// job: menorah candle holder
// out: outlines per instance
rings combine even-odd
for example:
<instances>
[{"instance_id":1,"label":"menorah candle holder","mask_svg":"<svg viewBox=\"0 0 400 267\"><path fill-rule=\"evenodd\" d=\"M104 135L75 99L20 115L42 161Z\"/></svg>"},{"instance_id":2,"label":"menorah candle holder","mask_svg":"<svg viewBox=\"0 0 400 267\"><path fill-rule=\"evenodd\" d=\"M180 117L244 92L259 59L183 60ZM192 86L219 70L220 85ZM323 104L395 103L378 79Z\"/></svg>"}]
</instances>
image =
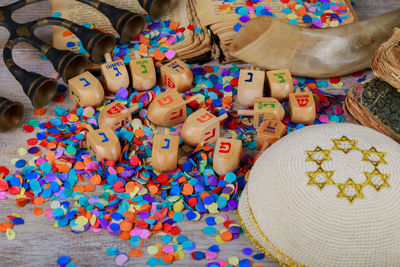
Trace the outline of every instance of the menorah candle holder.
<instances>
[{"instance_id":1,"label":"menorah candle holder","mask_svg":"<svg viewBox=\"0 0 400 267\"><path fill-rule=\"evenodd\" d=\"M37 108L47 105L57 92L57 81L43 76L34 72L30 72L16 65L12 57L12 50L16 44L23 42L30 44L46 56L65 82L81 73L85 72L87 64L87 56L66 50L60 50L55 48L38 38L34 33L37 28L47 25L61 26L68 29L79 38L83 46L91 56L91 60L96 63L100 63L104 61L104 55L112 52L116 42L114 36L95 29L90 29L61 18L49 17L36 20L25 23L17 23L12 18L13 13L17 10L30 4L43 1L44 0L21 0L6 6L0 7L0 26L4 27L9 31L10 35L3 51L3 57L6 66L12 74L21 85L25 93L30 99L33 106ZM122 42L128 42L143 30L145 23L145 19L142 14L138 14L112 6L97 0L76 0L79 2L89 5L104 14L110 21L115 30L119 33ZM138 1L153 17L157 17L166 10L170 3L168 0L160 0L146 1Z\"/></svg>"},{"instance_id":2,"label":"menorah candle holder","mask_svg":"<svg viewBox=\"0 0 400 267\"><path fill-rule=\"evenodd\" d=\"M22 118L24 113L24 107L21 103L15 102L13 102L3 97L0 97L0 132L7 132L14 128L14 127L18 125Z\"/></svg>"}]
</instances>

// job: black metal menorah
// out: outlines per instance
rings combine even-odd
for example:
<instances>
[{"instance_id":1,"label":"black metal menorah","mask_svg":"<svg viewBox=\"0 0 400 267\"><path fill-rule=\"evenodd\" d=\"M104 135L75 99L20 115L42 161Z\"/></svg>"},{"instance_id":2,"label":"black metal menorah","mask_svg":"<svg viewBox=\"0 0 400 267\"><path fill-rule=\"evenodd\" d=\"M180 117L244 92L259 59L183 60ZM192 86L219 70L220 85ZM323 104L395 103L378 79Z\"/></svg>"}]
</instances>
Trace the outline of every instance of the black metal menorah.
<instances>
[{"instance_id":1,"label":"black metal menorah","mask_svg":"<svg viewBox=\"0 0 400 267\"><path fill-rule=\"evenodd\" d=\"M34 31L38 28L47 25L54 25L63 27L68 29L79 38L83 46L90 55L91 60L96 63L104 62L104 54L111 52L115 46L116 41L113 35L104 33L98 30L87 28L62 18L48 17L21 24L16 22L12 18L13 12L29 4L39 2L44 0L21 0L6 6L0 7L0 26L5 27L9 31L10 35L3 51L3 58L6 66L15 78L21 85L25 93L29 98L33 106L37 108L47 105L55 95L57 91L57 81L51 78L45 77L37 73L30 72L16 65L12 57L12 50L15 45L22 42L28 43L37 49L46 56L66 83L70 79L86 71L88 59L85 55L76 53L68 50L60 50L53 47L35 36ZM145 17L141 14L137 14L124 9L117 8L113 6L97 0L75 0L88 5L98 10L108 18L114 28L120 35L121 42L128 42L143 30L145 23ZM7 131L17 124L22 116L23 112L23 106L18 103L10 101L4 98L0 98L0 132ZM171 0L138 0L139 4L148 12L152 19L158 19L165 13L170 4Z\"/></svg>"}]
</instances>

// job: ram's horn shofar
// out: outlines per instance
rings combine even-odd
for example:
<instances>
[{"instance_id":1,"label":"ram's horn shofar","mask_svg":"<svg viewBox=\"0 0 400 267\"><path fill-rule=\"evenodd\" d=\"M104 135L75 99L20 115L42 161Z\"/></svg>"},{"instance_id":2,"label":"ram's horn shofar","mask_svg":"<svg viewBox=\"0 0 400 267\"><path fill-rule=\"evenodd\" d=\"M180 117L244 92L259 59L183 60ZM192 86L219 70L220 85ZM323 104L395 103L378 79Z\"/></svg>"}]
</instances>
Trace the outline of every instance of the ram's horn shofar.
<instances>
[{"instance_id":1,"label":"ram's horn shofar","mask_svg":"<svg viewBox=\"0 0 400 267\"><path fill-rule=\"evenodd\" d=\"M230 49L231 55L248 63L269 69L280 69L287 68L294 74L308 77L323 78L346 75L368 68L378 47L390 37L395 27L400 27L400 9L360 22L339 27L322 29L304 28L290 24L269 16L258 17L248 22L239 30L232 43Z\"/></svg>"}]
</instances>

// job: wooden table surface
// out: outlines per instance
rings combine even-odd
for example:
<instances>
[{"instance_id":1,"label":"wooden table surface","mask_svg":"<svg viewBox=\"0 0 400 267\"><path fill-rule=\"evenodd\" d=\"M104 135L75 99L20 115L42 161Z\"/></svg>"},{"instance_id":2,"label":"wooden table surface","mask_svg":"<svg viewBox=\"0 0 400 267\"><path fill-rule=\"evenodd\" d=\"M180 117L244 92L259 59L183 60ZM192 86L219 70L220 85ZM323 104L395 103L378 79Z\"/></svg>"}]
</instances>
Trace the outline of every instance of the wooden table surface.
<instances>
[{"instance_id":1,"label":"wooden table surface","mask_svg":"<svg viewBox=\"0 0 400 267\"><path fill-rule=\"evenodd\" d=\"M26 224L14 227L17 235L14 240L8 241L4 233L0 233L0 266L57 266L56 261L59 256L68 255L77 266L115 266L115 257L106 255L106 249L110 247L116 247L122 252L128 253L131 248L128 241L123 241L104 232L99 233L87 232L78 235L71 233L68 227L58 229L53 227L54 219L46 219L43 215L38 217L33 215L33 205L28 205L23 208L18 208L13 199L0 200L0 222L5 221L8 214L19 213L25 221ZM31 119L38 119L42 121L53 117L53 110L56 105L52 103L46 107L47 111L44 116L34 116L32 107L29 100L24 94L20 86L13 78L0 59L0 95L23 103L26 109L24 119L21 125L26 123ZM11 170L16 170L9 162L14 158L20 158L16 150L21 147L26 147L25 140L32 137L32 134L22 132L21 127L9 133L0 135L0 166L4 165ZM50 63L41 59L40 54L28 45L18 45L13 54L16 63L29 70L33 70L46 76L54 75L54 70ZM356 0L356 12L361 20L389 11L400 8L400 0ZM184 221L178 225L183 229L182 234L187 236L195 242L198 250L206 251L209 246L216 243L215 238L206 235L201 231L206 225L205 220L198 222L192 222ZM24 22L51 14L47 0L24 8L18 11L14 16L17 21ZM218 258L227 260L231 256L237 256L245 259L241 251L245 247L255 248L245 236L241 236L239 240L220 245L221 251ZM191 259L190 253L186 253L186 260L175 262L174 266L205 266L209 261L196 262ZM145 254L142 258L130 259L126 266L144 266L149 256ZM51 42L51 27L45 27L37 32L44 41ZM0 28L0 47L3 47L8 37L8 33L4 28ZM160 241L160 236L156 235L145 242L145 247ZM266 266L279 266L267 258L256 263ZM65 102L57 105L66 108L73 106L71 101L68 97ZM7 0L0 0L0 6L15 1ZM231 212L227 214L233 220L237 221L235 213Z\"/></svg>"}]
</instances>

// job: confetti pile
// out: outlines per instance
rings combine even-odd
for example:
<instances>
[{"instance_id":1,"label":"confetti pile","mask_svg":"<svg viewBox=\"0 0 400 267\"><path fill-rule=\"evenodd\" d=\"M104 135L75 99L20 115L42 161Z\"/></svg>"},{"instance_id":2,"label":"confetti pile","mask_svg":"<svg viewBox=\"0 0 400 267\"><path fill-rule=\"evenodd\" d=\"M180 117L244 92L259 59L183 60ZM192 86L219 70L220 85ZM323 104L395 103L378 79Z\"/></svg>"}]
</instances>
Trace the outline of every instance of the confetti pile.
<instances>
[{"instance_id":1,"label":"confetti pile","mask_svg":"<svg viewBox=\"0 0 400 267\"><path fill-rule=\"evenodd\" d=\"M288 22L296 25L300 22L311 25L310 27L314 28L337 27L347 19L349 18L348 12L348 7L344 4L329 0L314 0L308 1L298 0L294 1L286 0L252 0L248 1L240 0L225 0L219 7L220 11L224 13L228 13L233 11L240 16L239 21L234 27L234 30L237 31L247 22L251 19L251 16L265 16L265 15L277 17L274 13L271 12L271 7L266 4L269 2L275 2L279 1L282 3L288 6L280 11L287 17ZM236 9L231 5L235 3Z\"/></svg>"},{"instance_id":2,"label":"confetti pile","mask_svg":"<svg viewBox=\"0 0 400 267\"><path fill-rule=\"evenodd\" d=\"M0 232L5 233L8 240L12 240L16 237L16 233L13 229L15 225L23 225L24 223L24 219L23 221L22 217L18 214L7 215L8 220L0 223ZM1 186L1 181L3 180L0 180L0 184Z\"/></svg>"},{"instance_id":3,"label":"confetti pile","mask_svg":"<svg viewBox=\"0 0 400 267\"><path fill-rule=\"evenodd\" d=\"M131 258L140 257L146 253L152 256L147 262L150 266L170 263L184 258L187 252L195 260L205 259L211 261L207 266L223 266L227 264L243 266L251 266L249 259L240 259L235 256L226 260L218 259L219 245L213 245L206 251L196 250L195 243L182 234L178 224L183 221L200 221L205 214L216 214L237 209L240 192L245 187L247 175L256 158L247 155L242 159L241 166L235 171L222 176L216 175L212 168L213 145L205 144L194 149L182 144L185 155L179 159L179 166L174 172L159 174L148 165L151 160L152 137L159 131L147 118L147 107L154 97L166 90L157 86L150 91L142 92L123 88L113 97L107 97L103 106L96 109L89 107L69 110L55 107L55 117L43 123L33 119L23 127L24 131L31 132L35 135L26 141L27 147L18 149L19 156L32 155L31 160L15 159L11 162L19 170L10 176L7 168L0 167L0 197L6 200L7 194L15 195L18 207L30 203L34 205L34 214L38 216L42 214L55 220L54 227L69 227L72 233L80 233L90 230L94 232L106 231L111 235L130 242L132 250L127 253L121 253L116 249L108 249L106 254L115 255L116 264L122 265ZM202 106L215 115L230 114L222 126L225 130L243 141L249 151L256 148L255 131L250 120L237 117L232 107L240 68L232 63L231 67L207 66L193 68L195 86L184 94L184 99L199 93L199 100L188 105L188 115ZM140 103L144 106L134 117L132 121L116 131L124 149L119 162L105 161L99 162L90 156L84 144L87 123L97 126L97 117L102 107L117 100L128 106L134 103ZM321 89L328 86L327 82L295 77L294 82L296 88L312 90L318 97L320 101L317 105L319 115L315 123L343 122L341 103L342 98L327 96ZM207 225L203 230L203 234L214 236L217 244L238 239L243 232L240 226L223 214L206 218ZM146 251L140 248L155 234L161 234L163 242L148 246ZM287 114L283 122L289 127L289 132L305 126L291 123ZM180 126L170 128L171 134L179 134ZM40 206L47 202L50 208L43 210ZM65 91L65 86L60 86L60 95ZM223 229L217 230L216 225L224 225ZM260 255L255 254L253 259L261 259ZM11 223L1 229L11 228ZM251 255L248 249L243 254ZM61 262L66 262L67 258L61 258Z\"/></svg>"}]
</instances>

